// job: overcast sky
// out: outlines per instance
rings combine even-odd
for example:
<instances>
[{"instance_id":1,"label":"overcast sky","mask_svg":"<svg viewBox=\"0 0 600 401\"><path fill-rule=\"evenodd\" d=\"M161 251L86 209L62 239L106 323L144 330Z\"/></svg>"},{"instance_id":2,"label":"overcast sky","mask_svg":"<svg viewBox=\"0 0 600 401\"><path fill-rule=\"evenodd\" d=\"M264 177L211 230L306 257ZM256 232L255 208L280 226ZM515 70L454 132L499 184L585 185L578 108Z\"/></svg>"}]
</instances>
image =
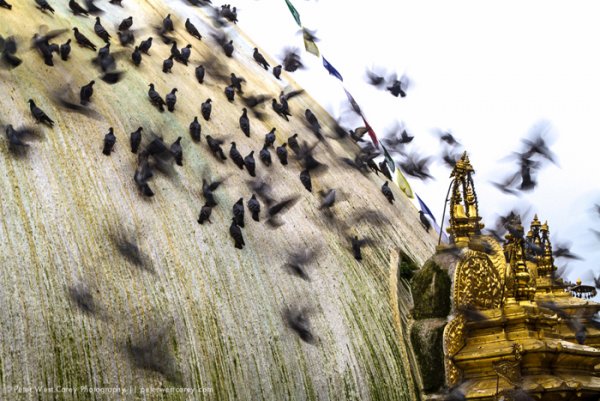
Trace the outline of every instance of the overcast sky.
<instances>
[{"instance_id":1,"label":"overcast sky","mask_svg":"<svg viewBox=\"0 0 600 401\"><path fill-rule=\"evenodd\" d=\"M293 0L305 27L316 30L321 52L344 76L344 85L353 95L380 138L395 121L402 122L415 138L409 149L437 156L441 150L434 128L449 129L468 151L476 172L476 187L484 221L491 227L496 216L520 205L532 207L531 211L549 222L554 241L574 240L573 252L586 256L585 262L572 263L571 279L591 280L590 268L600 274L600 244L589 228L600 230L600 217L592 212L593 203L600 203L599 157L600 63L599 50L600 26L597 22L600 6L596 2L516 1L489 2L471 1L430 1L416 2L394 1L317 1ZM297 82L334 115L340 113L345 97L341 83L326 72L320 59L304 51L301 36L284 0L241 0L236 2L240 28L266 52L277 59L285 45L302 48L302 57L309 69L293 75ZM551 124L552 149L557 153L559 166L549 165L540 172L536 189L519 197L503 194L490 184L517 170L516 162L502 159L521 148L520 140L543 119ZM435 162L431 170L436 179L423 182L409 178L410 184L440 219L449 182L449 169ZM401 99L365 84L365 68L378 65L411 79L408 97Z\"/></svg>"}]
</instances>

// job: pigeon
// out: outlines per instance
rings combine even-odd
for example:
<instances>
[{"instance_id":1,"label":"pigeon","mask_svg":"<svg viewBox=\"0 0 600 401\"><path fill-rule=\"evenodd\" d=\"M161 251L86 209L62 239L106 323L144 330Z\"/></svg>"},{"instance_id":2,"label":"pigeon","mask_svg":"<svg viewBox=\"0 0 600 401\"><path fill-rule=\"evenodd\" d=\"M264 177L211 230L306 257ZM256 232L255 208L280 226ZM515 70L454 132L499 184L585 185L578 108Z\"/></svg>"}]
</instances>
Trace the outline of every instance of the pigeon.
<instances>
[{"instance_id":1,"label":"pigeon","mask_svg":"<svg viewBox=\"0 0 600 401\"><path fill-rule=\"evenodd\" d=\"M323 198L319 207L319 209L329 209L335 204L337 191L335 189L331 189L327 191L321 191L320 190L319 195Z\"/></svg>"},{"instance_id":2,"label":"pigeon","mask_svg":"<svg viewBox=\"0 0 600 401\"><path fill-rule=\"evenodd\" d=\"M142 194L147 197L152 197L154 193L149 186L147 182L153 175L148 162L148 152L144 151L139 154L138 159L138 164L135 171L134 176L134 181L136 185Z\"/></svg>"},{"instance_id":3,"label":"pigeon","mask_svg":"<svg viewBox=\"0 0 600 401\"><path fill-rule=\"evenodd\" d=\"M206 138L207 143L213 155L221 161L223 161L227 159L221 147L221 146L224 142L222 140L216 139L209 135L207 135Z\"/></svg>"},{"instance_id":4,"label":"pigeon","mask_svg":"<svg viewBox=\"0 0 600 401\"><path fill-rule=\"evenodd\" d=\"M266 147L270 147L273 146L274 142L275 142L276 138L275 132L276 128L272 128L270 132L266 134L265 135L265 140L264 144Z\"/></svg>"},{"instance_id":5,"label":"pigeon","mask_svg":"<svg viewBox=\"0 0 600 401\"><path fill-rule=\"evenodd\" d=\"M315 344L315 339L311 331L310 323L308 317L309 309L307 308L289 307L284 309L283 316L287 326L291 329L305 342L309 344Z\"/></svg>"},{"instance_id":6,"label":"pigeon","mask_svg":"<svg viewBox=\"0 0 600 401\"><path fill-rule=\"evenodd\" d=\"M244 209L243 198L240 198L234 205L232 209L233 215L234 220L237 226L244 228Z\"/></svg>"},{"instance_id":7,"label":"pigeon","mask_svg":"<svg viewBox=\"0 0 600 401\"><path fill-rule=\"evenodd\" d=\"M149 86L150 88L148 92L149 97L152 104L156 106L159 110L161 112L165 111L164 110L165 102L159 94L154 88L154 84L150 83Z\"/></svg>"},{"instance_id":8,"label":"pigeon","mask_svg":"<svg viewBox=\"0 0 600 401\"><path fill-rule=\"evenodd\" d=\"M122 347L132 365L137 368L141 369L162 375L161 380L165 380L172 383L177 386L182 385L181 374L177 369L177 363L172 351L172 335L169 331L172 324L157 328L151 323L149 328L145 330L143 335L139 335L133 338L128 336Z\"/></svg>"},{"instance_id":9,"label":"pigeon","mask_svg":"<svg viewBox=\"0 0 600 401\"><path fill-rule=\"evenodd\" d=\"M112 72L108 72L101 76L102 81L103 81L109 84L115 84L121 80L124 74L124 71L110 71Z\"/></svg>"},{"instance_id":10,"label":"pigeon","mask_svg":"<svg viewBox=\"0 0 600 401\"><path fill-rule=\"evenodd\" d=\"M163 20L162 26L163 24L163 30L166 32L173 32L174 30L173 22L172 21L170 17L170 14L168 14Z\"/></svg>"},{"instance_id":11,"label":"pigeon","mask_svg":"<svg viewBox=\"0 0 600 401\"><path fill-rule=\"evenodd\" d=\"M212 211L212 206L205 204L201 209L200 213L199 214L198 223L202 225L205 221L207 221L211 223L210 218Z\"/></svg>"},{"instance_id":12,"label":"pigeon","mask_svg":"<svg viewBox=\"0 0 600 401\"><path fill-rule=\"evenodd\" d=\"M242 110L242 114L239 119L239 124L240 128L244 134L248 137L250 136L250 124L249 119L247 115L247 110L248 109L244 108Z\"/></svg>"},{"instance_id":13,"label":"pigeon","mask_svg":"<svg viewBox=\"0 0 600 401\"><path fill-rule=\"evenodd\" d=\"M226 4L221 6L221 10L219 11L219 15L223 17L227 20L234 23L237 23L237 12L236 7L231 8L229 4Z\"/></svg>"},{"instance_id":14,"label":"pigeon","mask_svg":"<svg viewBox=\"0 0 600 401\"><path fill-rule=\"evenodd\" d=\"M50 11L53 15L55 11L46 0L35 0L36 4L37 4L39 9L43 12L46 11Z\"/></svg>"},{"instance_id":15,"label":"pigeon","mask_svg":"<svg viewBox=\"0 0 600 401\"><path fill-rule=\"evenodd\" d=\"M170 149L170 151L174 158L176 163L178 166L182 166L182 155L183 157L182 147L180 143L182 137L178 137L176 141L171 144Z\"/></svg>"},{"instance_id":16,"label":"pigeon","mask_svg":"<svg viewBox=\"0 0 600 401\"><path fill-rule=\"evenodd\" d=\"M295 154L299 154L300 150L300 147L298 142L297 139L298 134L296 133L289 137L287 142L289 147L293 150Z\"/></svg>"},{"instance_id":17,"label":"pigeon","mask_svg":"<svg viewBox=\"0 0 600 401\"><path fill-rule=\"evenodd\" d=\"M178 89L174 87L170 93L166 95L165 101L169 112L174 112L175 106L177 100L176 93Z\"/></svg>"},{"instance_id":18,"label":"pigeon","mask_svg":"<svg viewBox=\"0 0 600 401\"><path fill-rule=\"evenodd\" d=\"M555 243L553 247L553 256L556 258L563 258L570 259L581 260L583 259L579 256L571 252L569 248L571 244L569 243Z\"/></svg>"},{"instance_id":19,"label":"pigeon","mask_svg":"<svg viewBox=\"0 0 600 401\"><path fill-rule=\"evenodd\" d=\"M250 176L254 177L256 176L255 171L256 164L255 163L254 155L254 151L251 151L244 159L244 165Z\"/></svg>"},{"instance_id":20,"label":"pigeon","mask_svg":"<svg viewBox=\"0 0 600 401\"><path fill-rule=\"evenodd\" d=\"M69 296L76 306L84 312L93 316L99 309L98 305L95 302L92 293L83 285L77 285L68 287L68 292Z\"/></svg>"},{"instance_id":21,"label":"pigeon","mask_svg":"<svg viewBox=\"0 0 600 401\"><path fill-rule=\"evenodd\" d=\"M287 121L289 121L288 116L291 116L290 112L285 110L285 107L280 104L275 100L277 99L272 99L272 107L273 109L276 113Z\"/></svg>"},{"instance_id":22,"label":"pigeon","mask_svg":"<svg viewBox=\"0 0 600 401\"><path fill-rule=\"evenodd\" d=\"M12 8L12 5L7 2L4 0L0 0L0 7L5 8L9 10L13 9Z\"/></svg>"},{"instance_id":23,"label":"pigeon","mask_svg":"<svg viewBox=\"0 0 600 401\"><path fill-rule=\"evenodd\" d=\"M261 53L259 52L257 48L254 48L253 56L254 60L266 70L268 70L269 64L265 59Z\"/></svg>"},{"instance_id":24,"label":"pigeon","mask_svg":"<svg viewBox=\"0 0 600 401\"><path fill-rule=\"evenodd\" d=\"M22 62L20 58L16 56L17 48L17 42L14 36L10 36L4 39L0 34L0 45L1 61L8 66L9 69L18 67ZM52 58L51 54L48 58ZM44 56L45 58L48 56Z\"/></svg>"},{"instance_id":25,"label":"pigeon","mask_svg":"<svg viewBox=\"0 0 600 401\"><path fill-rule=\"evenodd\" d=\"M111 153L114 145L116 141L116 138L113 132L113 128L111 127L110 126L109 131L105 136L104 139L104 144L102 153L105 155L109 156Z\"/></svg>"},{"instance_id":26,"label":"pigeon","mask_svg":"<svg viewBox=\"0 0 600 401\"><path fill-rule=\"evenodd\" d=\"M202 84L203 84L205 73L205 69L203 65L199 65L195 70L195 76L199 83Z\"/></svg>"},{"instance_id":27,"label":"pigeon","mask_svg":"<svg viewBox=\"0 0 600 401\"><path fill-rule=\"evenodd\" d=\"M232 222L230 226L230 230L229 231L231 236L234 240L234 244L235 248L239 249L243 249L243 248L245 244L240 227L236 224L236 219L232 217Z\"/></svg>"},{"instance_id":28,"label":"pigeon","mask_svg":"<svg viewBox=\"0 0 600 401\"><path fill-rule=\"evenodd\" d=\"M414 153L405 155L405 160L398 164L406 174L417 178L423 180L434 178L430 174L428 168L431 161L431 157L426 157L420 158L420 156Z\"/></svg>"},{"instance_id":29,"label":"pigeon","mask_svg":"<svg viewBox=\"0 0 600 401\"><path fill-rule=\"evenodd\" d=\"M132 30L128 30L124 31L118 31L117 33L119 40L120 44L123 46L128 46L134 43L135 42L135 38L134 34Z\"/></svg>"},{"instance_id":30,"label":"pigeon","mask_svg":"<svg viewBox=\"0 0 600 401\"><path fill-rule=\"evenodd\" d=\"M131 152L135 154L138 150L141 142L142 137L142 133L140 132L144 129L142 127L138 127L138 129L130 134L130 138Z\"/></svg>"},{"instance_id":31,"label":"pigeon","mask_svg":"<svg viewBox=\"0 0 600 401\"><path fill-rule=\"evenodd\" d=\"M273 75L274 75L276 79L280 80L280 76L282 71L282 65L278 65L273 68Z\"/></svg>"},{"instance_id":32,"label":"pigeon","mask_svg":"<svg viewBox=\"0 0 600 401\"><path fill-rule=\"evenodd\" d=\"M225 53L227 57L232 57L232 55L234 51L233 41L231 39L230 41L226 43L222 46Z\"/></svg>"},{"instance_id":33,"label":"pigeon","mask_svg":"<svg viewBox=\"0 0 600 401\"><path fill-rule=\"evenodd\" d=\"M431 227L431 224L422 210L420 210L419 213L419 217L421 222L426 230L428 233Z\"/></svg>"},{"instance_id":34,"label":"pigeon","mask_svg":"<svg viewBox=\"0 0 600 401\"><path fill-rule=\"evenodd\" d=\"M288 49L284 49L284 56L282 60L283 70L290 72L295 72L296 70L304 68L304 67L297 49L286 48Z\"/></svg>"},{"instance_id":35,"label":"pigeon","mask_svg":"<svg viewBox=\"0 0 600 401\"><path fill-rule=\"evenodd\" d=\"M93 86L95 83L94 79L91 82L86 85L82 86L80 90L80 103L81 105L85 105L89 102L91 97L93 94Z\"/></svg>"},{"instance_id":36,"label":"pigeon","mask_svg":"<svg viewBox=\"0 0 600 401\"><path fill-rule=\"evenodd\" d=\"M152 45L153 38L151 37L150 37L146 40L141 42L139 46L139 49L142 53L147 54Z\"/></svg>"},{"instance_id":37,"label":"pigeon","mask_svg":"<svg viewBox=\"0 0 600 401\"><path fill-rule=\"evenodd\" d=\"M206 205L212 207L217 205L214 196L214 191L225 181L219 180L211 182L207 182L207 180L203 178L202 187L203 195L206 201Z\"/></svg>"},{"instance_id":38,"label":"pigeon","mask_svg":"<svg viewBox=\"0 0 600 401\"><path fill-rule=\"evenodd\" d=\"M188 33L199 40L203 39L197 28L190 22L189 18L187 18L185 23L185 27Z\"/></svg>"},{"instance_id":39,"label":"pigeon","mask_svg":"<svg viewBox=\"0 0 600 401\"><path fill-rule=\"evenodd\" d=\"M303 185L307 191L312 192L312 188L311 177L309 171L309 170L304 169L300 174L300 180Z\"/></svg>"},{"instance_id":40,"label":"pigeon","mask_svg":"<svg viewBox=\"0 0 600 401\"><path fill-rule=\"evenodd\" d=\"M311 128L312 127L315 131L319 131L321 128L320 124L317 119L313 112L309 109L307 108L305 111L305 117Z\"/></svg>"},{"instance_id":41,"label":"pigeon","mask_svg":"<svg viewBox=\"0 0 600 401\"><path fill-rule=\"evenodd\" d=\"M74 0L70 0L68 4L70 8L74 15L80 15L87 16L89 15L88 11L79 4Z\"/></svg>"},{"instance_id":42,"label":"pigeon","mask_svg":"<svg viewBox=\"0 0 600 401\"><path fill-rule=\"evenodd\" d=\"M361 248L362 246L370 244L372 242L368 239L360 239L356 236L354 236L351 240L351 244L354 258L359 261L363 260L362 259L362 255Z\"/></svg>"},{"instance_id":43,"label":"pigeon","mask_svg":"<svg viewBox=\"0 0 600 401\"><path fill-rule=\"evenodd\" d=\"M391 205L394 201L394 196L391 190L388 185L388 181L387 181L382 185L381 190L384 195Z\"/></svg>"},{"instance_id":44,"label":"pigeon","mask_svg":"<svg viewBox=\"0 0 600 401\"><path fill-rule=\"evenodd\" d=\"M181 49L179 61L183 63L183 64L187 66L188 64L188 62L191 56L191 50L192 46L193 45L189 44L187 45Z\"/></svg>"},{"instance_id":45,"label":"pigeon","mask_svg":"<svg viewBox=\"0 0 600 401\"><path fill-rule=\"evenodd\" d=\"M209 97L201 106L201 112L203 117L207 122L210 118L212 108L211 101L211 100Z\"/></svg>"},{"instance_id":46,"label":"pigeon","mask_svg":"<svg viewBox=\"0 0 600 401\"><path fill-rule=\"evenodd\" d=\"M276 153L282 165L287 165L288 163L287 157L288 159L287 144L285 143L280 146L276 148Z\"/></svg>"},{"instance_id":47,"label":"pigeon","mask_svg":"<svg viewBox=\"0 0 600 401\"><path fill-rule=\"evenodd\" d=\"M275 204L269 207L267 211L267 218L266 222L269 226L274 227L278 227L284 224L281 220L280 215L290 209L296 203L299 198L298 196L290 196Z\"/></svg>"},{"instance_id":48,"label":"pigeon","mask_svg":"<svg viewBox=\"0 0 600 401\"><path fill-rule=\"evenodd\" d=\"M235 93L234 88L230 85L231 86L227 86L224 91L225 95L228 100L228 101L233 102L234 100Z\"/></svg>"},{"instance_id":49,"label":"pigeon","mask_svg":"<svg viewBox=\"0 0 600 401\"><path fill-rule=\"evenodd\" d=\"M10 124L6 126L6 134L9 144L9 149L14 152L18 152L22 151L30 145L24 142L20 139L25 136L30 136L36 132L31 128L27 127L16 129Z\"/></svg>"},{"instance_id":50,"label":"pigeon","mask_svg":"<svg viewBox=\"0 0 600 401\"><path fill-rule=\"evenodd\" d=\"M168 58L163 61L162 72L165 73L170 73L174 63L173 62L174 55L170 55Z\"/></svg>"},{"instance_id":51,"label":"pigeon","mask_svg":"<svg viewBox=\"0 0 600 401\"><path fill-rule=\"evenodd\" d=\"M75 38L77 43L81 46L92 50L95 52L97 49L95 45L85 36L81 33L79 31L77 27L75 27L71 29L73 29Z\"/></svg>"},{"instance_id":52,"label":"pigeon","mask_svg":"<svg viewBox=\"0 0 600 401\"><path fill-rule=\"evenodd\" d=\"M94 15L99 15L104 13L104 11L96 6L94 3L94 0L85 0L85 2L86 8L89 14Z\"/></svg>"},{"instance_id":53,"label":"pigeon","mask_svg":"<svg viewBox=\"0 0 600 401\"><path fill-rule=\"evenodd\" d=\"M460 146L460 144L449 131L441 131L438 133L440 141L444 142L451 146Z\"/></svg>"},{"instance_id":54,"label":"pigeon","mask_svg":"<svg viewBox=\"0 0 600 401\"><path fill-rule=\"evenodd\" d=\"M130 17L123 19L118 28L119 31L124 31L128 30L132 27L133 21L132 16L128 16Z\"/></svg>"},{"instance_id":55,"label":"pigeon","mask_svg":"<svg viewBox=\"0 0 600 401\"><path fill-rule=\"evenodd\" d=\"M319 247L307 248L301 245L300 249L288 252L288 257L286 263L282 267L289 273L299 277L306 281L310 281L310 277L308 274L307 265L314 261L319 252Z\"/></svg>"},{"instance_id":56,"label":"pigeon","mask_svg":"<svg viewBox=\"0 0 600 401\"><path fill-rule=\"evenodd\" d=\"M60 54L61 58L63 61L67 61L70 53L71 51L70 42L71 44L71 39L68 39L67 42L64 43L60 45Z\"/></svg>"},{"instance_id":57,"label":"pigeon","mask_svg":"<svg viewBox=\"0 0 600 401\"><path fill-rule=\"evenodd\" d=\"M398 97L400 95L402 98L406 96L406 92L405 92L407 84L406 82L406 78L402 77L401 80L394 80L391 86L387 87L386 90L390 92L394 97Z\"/></svg>"},{"instance_id":58,"label":"pigeon","mask_svg":"<svg viewBox=\"0 0 600 401\"><path fill-rule=\"evenodd\" d=\"M387 160L382 160L379 164L379 170L387 179L392 180L392 177L388 167L388 163Z\"/></svg>"},{"instance_id":59,"label":"pigeon","mask_svg":"<svg viewBox=\"0 0 600 401\"><path fill-rule=\"evenodd\" d=\"M36 106L35 102L31 99L28 100L28 101L30 105L30 110L33 116L38 123L43 123L51 127L53 127L54 121L47 116L45 112L38 107Z\"/></svg>"},{"instance_id":60,"label":"pigeon","mask_svg":"<svg viewBox=\"0 0 600 401\"><path fill-rule=\"evenodd\" d=\"M141 63L142 59L141 52L138 46L137 45L134 49L134 50L131 57L134 64L134 65L139 66Z\"/></svg>"},{"instance_id":61,"label":"pigeon","mask_svg":"<svg viewBox=\"0 0 600 401\"><path fill-rule=\"evenodd\" d=\"M96 16L96 21L94 26L94 30L97 36L99 36L105 43L109 43L111 37L110 35L104 28L100 22L100 18Z\"/></svg>"},{"instance_id":62,"label":"pigeon","mask_svg":"<svg viewBox=\"0 0 600 401\"><path fill-rule=\"evenodd\" d=\"M42 35L35 33L32 39L32 48L36 48L40 53L44 60L44 63L49 66L53 66L53 53L59 53L59 46L60 45L48 42L52 39L60 35L66 31L65 29L61 29L55 30ZM16 51L16 41L11 36L4 42L3 61L9 61L10 66L15 66L19 64L20 59L11 61L12 57Z\"/></svg>"},{"instance_id":63,"label":"pigeon","mask_svg":"<svg viewBox=\"0 0 600 401\"><path fill-rule=\"evenodd\" d=\"M194 119L190 125L189 128L190 135L195 142L199 142L201 139L201 126L199 122L198 121L198 117L196 116L195 115Z\"/></svg>"},{"instance_id":64,"label":"pigeon","mask_svg":"<svg viewBox=\"0 0 600 401\"><path fill-rule=\"evenodd\" d=\"M175 59L179 61L181 60L181 53L177 46L177 42L173 42L171 47L170 49L170 53L173 57Z\"/></svg>"},{"instance_id":65,"label":"pigeon","mask_svg":"<svg viewBox=\"0 0 600 401\"><path fill-rule=\"evenodd\" d=\"M247 203L248 210L251 212L252 218L253 220L258 222L259 221L260 209L260 204L258 200L257 201L256 196L257 195L253 194Z\"/></svg>"},{"instance_id":66,"label":"pigeon","mask_svg":"<svg viewBox=\"0 0 600 401\"><path fill-rule=\"evenodd\" d=\"M233 72L232 74L231 72L230 77L231 86L236 89L239 93L243 93L242 86L241 86L244 81L245 83L245 79L242 77L237 77Z\"/></svg>"},{"instance_id":67,"label":"pigeon","mask_svg":"<svg viewBox=\"0 0 600 401\"><path fill-rule=\"evenodd\" d=\"M230 150L229 155L233 161L238 167L241 171L244 167L245 163L244 164L244 159L241 154L237 149L236 144L235 142L231 142L231 146Z\"/></svg>"},{"instance_id":68,"label":"pigeon","mask_svg":"<svg viewBox=\"0 0 600 401\"><path fill-rule=\"evenodd\" d=\"M267 166L270 166L272 163L270 152L269 152L267 144L265 144L259 153L259 157L262 162Z\"/></svg>"}]
</instances>

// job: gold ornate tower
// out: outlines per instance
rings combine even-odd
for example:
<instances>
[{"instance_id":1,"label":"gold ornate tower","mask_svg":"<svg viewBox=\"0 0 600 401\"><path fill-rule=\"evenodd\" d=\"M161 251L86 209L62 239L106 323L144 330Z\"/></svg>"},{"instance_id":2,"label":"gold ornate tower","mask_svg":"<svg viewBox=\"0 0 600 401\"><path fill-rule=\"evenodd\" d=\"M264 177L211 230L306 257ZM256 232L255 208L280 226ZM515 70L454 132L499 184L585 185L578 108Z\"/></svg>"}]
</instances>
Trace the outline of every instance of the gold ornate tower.
<instances>
[{"instance_id":1,"label":"gold ornate tower","mask_svg":"<svg viewBox=\"0 0 600 401\"><path fill-rule=\"evenodd\" d=\"M472 175L474 171L465 152L451 174L450 223L448 230L452 243L459 250L451 252L454 257L442 259L443 247L432 260L446 260L444 268L452 279L450 320L444 329L443 338L446 384L450 387L458 386L468 400L492 401L510 398L509 394L517 389L525 391L536 400L600 400L600 332L585 326L600 308L600 304L576 296L574 288L554 280L555 269L548 225L535 216L526 236L519 217L512 221L505 242L501 245L495 238L481 234L482 225Z\"/></svg>"}]
</instances>

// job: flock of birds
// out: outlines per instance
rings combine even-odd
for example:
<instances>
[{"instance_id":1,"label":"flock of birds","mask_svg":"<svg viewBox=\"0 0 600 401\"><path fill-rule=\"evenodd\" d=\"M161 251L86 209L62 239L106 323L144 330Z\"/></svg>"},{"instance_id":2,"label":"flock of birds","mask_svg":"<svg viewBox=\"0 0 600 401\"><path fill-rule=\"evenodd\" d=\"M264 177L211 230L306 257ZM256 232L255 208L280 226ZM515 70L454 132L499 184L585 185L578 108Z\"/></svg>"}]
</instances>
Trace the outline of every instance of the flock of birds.
<instances>
[{"instance_id":1,"label":"flock of birds","mask_svg":"<svg viewBox=\"0 0 600 401\"><path fill-rule=\"evenodd\" d=\"M305 190L312 193L312 177L326 173L328 166L318 160L317 149L324 148L331 151L329 140L352 141L359 145L355 156L339 158L340 163L365 175L373 172L388 178L381 187L381 193L389 203L394 203L394 195L388 184L392 179L391 169L397 166L407 175L420 180L433 179L428 169L434 157L408 152L406 147L414 138L404 127L396 126L380 140L394 160L394 165L383 155L379 147L364 139L371 127L361 126L352 130L345 128L339 120L330 131L326 133L316 115L308 108L304 110L303 121L314 142L300 139L296 132L284 142L276 145L275 127L265 134L257 157L265 170L276 161L290 169L290 161L295 160L301 167L298 177ZM86 0L85 7L74 0L69 0L69 8L75 16L95 15L94 32L97 38L89 39L76 27L72 27L73 37L59 44L53 41L69 32L65 29L35 33L31 41L31 48L36 50L45 65L54 66L55 55L65 62L70 61L72 39L80 47L94 53L93 65L101 71L100 80L112 86L124 80L127 71L118 69L118 61L129 52L131 68L155 61L150 54L156 38L171 49L169 57L161 61L163 74L173 74L175 63L188 66L193 48L192 43L179 48L173 34L179 24L168 14L154 29L154 35L137 42L133 17L124 18L112 34L103 25L100 16L104 11L92 0ZM247 137L251 136L251 118L265 120L268 111L265 105L270 100L272 112L287 122L292 116L289 102L304 92L287 88L275 97L268 94L250 95L245 92L246 80L232 72L228 73L223 58L234 58L235 48L224 27L237 21L237 9L227 4L215 8L209 1L187 0L191 5L208 7L214 27L208 26L209 33L224 55L220 57L214 52L194 69L194 79L202 85L207 74L223 84L223 98L232 103L238 99L244 104L239 119L239 130ZM238 149L235 141L230 141L228 155L224 149L225 141L212 135L203 135L209 153L221 163L233 162L231 169L245 170L249 177L246 182L252 194L246 201L241 197L233 205L229 232L235 248L244 249L245 209L257 223L262 219L270 228L283 225L283 215L299 201L299 194L276 200L268 183L258 175L254 149L244 156ZM139 126L129 137L131 153L137 154L137 163L133 179L142 197L151 197L155 194L150 182L156 172L173 174L173 164L183 166L184 150L180 136L170 145L154 132L147 133ZM511 156L517 163L517 170L502 182L494 184L503 192L511 194L532 190L536 184L536 172L547 162L557 163L541 130L523 141L524 149ZM71 87L59 88L49 93L49 97L57 107L97 119L100 114L92 107L96 80L79 88L79 97ZM349 234L352 224L360 221L379 222L388 220L381 213L369 208L347 222L337 221L356 261L362 259L361 247L373 244L371 239ZM308 249L292 250L282 268L302 280L310 280L309 268L322 251L317 247ZM280 64L273 67L255 47L252 56L255 62L281 81L282 70L293 72L304 67L297 49L286 48ZM286 323L305 342L314 344L315 338L310 329L309 308L289 307L282 312ZM8 123L5 127L8 149L16 156L25 156L29 147L28 138L38 136L38 128L30 126L16 127ZM405 97L410 84L406 76L399 78L394 74L386 78L381 72L367 70L368 84L390 92L395 97ZM199 224L211 223L212 210L219 205L214 194L226 180L203 177L202 189L204 201L197 220ZM14 36L0 37L0 65L7 69L19 68L23 61L19 52L19 42ZM160 112L176 112L178 88L173 88L163 97L152 82L148 84L147 100ZM449 131L439 131L438 136L442 145L441 160L451 168L463 151L460 144ZM134 264L144 266L146 258L134 239L119 237L114 241L119 252ZM320 202L319 208L326 219L336 219L331 207L346 197L341 190L330 189L319 192ZM90 295L85 288L73 287L69 294L84 311L93 312L95 307ZM516 212L498 219L496 226L487 232L502 241L505 233L513 229ZM55 125L52 116L38 106L33 99L29 99L30 112L35 121L51 129ZM202 143L202 125L196 115L189 125L189 135L194 143ZM117 140L112 126L104 137L102 153L110 157ZM188 34L199 41L204 41L204 37L188 17L182 25ZM201 104L200 115L204 121L210 121L214 104L209 97ZM568 247L559 245L554 248L556 258L573 259L579 257L568 252ZM56 13L48 0L34 0L37 8L44 13ZM429 232L432 224L422 210L418 216L425 231ZM130 352L135 361L148 361L132 348ZM124 50L112 51L115 35ZM13 6L5 0L0 0L0 7L11 10ZM122 7L121 0L109 0L112 6ZM154 360L148 368L159 371ZM105 44L101 47L97 46L98 38ZM595 283L600 289L600 278Z\"/></svg>"},{"instance_id":2,"label":"flock of birds","mask_svg":"<svg viewBox=\"0 0 600 401\"><path fill-rule=\"evenodd\" d=\"M233 204L229 232L235 248L243 250L246 209L255 222L263 221L271 228L282 226L284 214L298 202L300 194L276 200L270 186L257 170L279 163L289 169L293 160L300 166L299 180L308 193L313 193L312 178L327 172L328 166L317 159L317 149L324 148L332 152L329 140L361 141L366 129L348 130L336 125L333 136L326 132L314 112L307 108L301 118L314 142L301 138L297 132L289 136L285 142L277 144L276 127L265 134L256 159L254 149L244 156L232 140L226 155L225 140L211 135L202 135L202 124L197 115L189 125L189 134L193 143L205 142L209 153L220 162L248 175L247 184L252 194L246 201L242 197ZM100 80L109 85L117 85L125 79L127 72L121 59L130 54L130 69L135 69L143 63L157 62L151 54L157 40L170 47L170 57L161 61L163 74L175 74L175 62L188 67L193 46L189 44L180 48L172 34L181 27L198 42L206 40L189 18L181 25L169 14L154 28L155 35L137 41L134 16L123 19L114 31L105 27L100 16L104 11L92 0L87 0L83 6L75 0L69 0L69 8L76 17L96 16L93 28L96 37L88 37L76 26L71 29L72 37L56 42L67 35L68 29L41 30L31 38L31 47L45 65L53 67L58 56L62 62L73 62L72 45L76 44L83 50L95 54L92 63L100 72ZM288 122L292 116L290 105L294 98L303 94L303 90L291 90L288 85L278 96L248 94L245 79L232 72L226 74L227 66L221 59L233 58L235 50L233 41L222 28L237 21L237 9L228 5L213 8L206 1L192 4L211 7L214 27L206 27L223 54L213 52L194 68L194 79L202 86L207 75L222 83L224 100L234 103L238 98L244 106L239 117L239 129L247 138L251 136L252 119L265 120L268 112L266 105L270 99L273 116ZM155 196L150 180L157 173L174 174L174 165L183 166L185 151L179 136L173 143L167 143L157 134L139 127L128 136L131 153L138 154L133 180L142 198ZM57 108L98 120L102 117L94 107L95 79L76 90L67 85L50 91L48 97ZM347 221L338 221L349 250L357 261L362 260L362 248L373 244L374 240L350 233L353 226L361 222L389 222L382 213L372 209L361 211ZM376 164L374 159L382 153L371 145L361 147L354 158L340 158L340 163L365 175L372 171L392 179L385 163ZM40 126L16 126L5 124L8 151L15 157L27 157L31 139L39 136ZM322 252L317 246L309 249L292 250L282 267L287 273L310 282L310 267ZM316 340L309 321L310 307L289 306L281 312L285 322L304 342L314 344ZM282 70L292 72L304 67L296 49L287 49L281 63L273 68L258 49L254 48L252 56L255 62L266 70L271 69L274 79L281 80ZM203 203L196 221L201 224L211 223L212 210L219 205L215 194L226 180L204 177L202 184ZM158 356L151 343L128 346L128 351L135 364L167 375L157 359L170 360L165 354ZM135 240L124 235L117 235L112 239L116 250L134 265L150 270L148 259ZM18 36L0 37L1 67L10 70L19 68L24 61ZM173 88L163 97L152 83L148 83L147 100L160 112L177 113L177 88ZM72 286L67 293L80 309L91 314L98 314L99 306L86 286ZM331 188L318 193L320 200L319 209L330 222L336 219L332 207L346 196L341 190ZM57 110L43 110L34 99L28 99L30 113L35 122L52 130L55 124L54 117ZM109 158L118 139L111 126L103 139L102 153ZM209 97L200 105L201 120L210 121L215 104ZM47 0L35 0L35 6L43 13L55 14L55 10ZM381 187L382 196L392 204L395 200L387 181ZM432 225L421 212L422 226L428 231ZM0 5L10 11L13 7L4 0L0 0ZM115 35L123 48L115 51ZM110 0L112 6L122 7L121 1Z\"/></svg>"}]
</instances>

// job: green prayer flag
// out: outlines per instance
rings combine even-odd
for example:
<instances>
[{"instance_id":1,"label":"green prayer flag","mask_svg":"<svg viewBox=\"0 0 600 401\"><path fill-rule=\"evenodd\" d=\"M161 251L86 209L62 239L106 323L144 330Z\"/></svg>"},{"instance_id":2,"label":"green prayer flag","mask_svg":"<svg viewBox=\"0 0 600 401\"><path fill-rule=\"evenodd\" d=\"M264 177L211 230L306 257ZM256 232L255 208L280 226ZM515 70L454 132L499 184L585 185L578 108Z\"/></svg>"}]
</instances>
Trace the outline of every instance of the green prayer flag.
<instances>
[{"instance_id":1,"label":"green prayer flag","mask_svg":"<svg viewBox=\"0 0 600 401\"><path fill-rule=\"evenodd\" d=\"M289 0L285 0L287 5L297 24L301 27L303 27L302 26L299 13L298 12L291 2Z\"/></svg>"}]
</instances>

